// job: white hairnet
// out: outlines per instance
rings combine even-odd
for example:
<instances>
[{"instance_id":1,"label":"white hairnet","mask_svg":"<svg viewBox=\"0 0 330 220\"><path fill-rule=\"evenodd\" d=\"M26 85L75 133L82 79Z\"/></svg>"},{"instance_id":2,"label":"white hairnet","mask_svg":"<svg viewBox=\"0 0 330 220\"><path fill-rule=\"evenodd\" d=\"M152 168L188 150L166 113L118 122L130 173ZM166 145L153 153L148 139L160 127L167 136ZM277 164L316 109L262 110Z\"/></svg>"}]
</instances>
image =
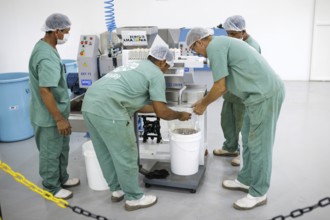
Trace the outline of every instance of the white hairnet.
<instances>
[{"instance_id":1,"label":"white hairnet","mask_svg":"<svg viewBox=\"0 0 330 220\"><path fill-rule=\"evenodd\" d=\"M245 30L245 21L243 17L239 15L235 15L235 16L228 17L223 25L224 29L227 31L241 31Z\"/></svg>"},{"instance_id":2,"label":"white hairnet","mask_svg":"<svg viewBox=\"0 0 330 220\"><path fill-rule=\"evenodd\" d=\"M151 48L149 54L150 55L160 61L166 60L166 63L170 65L172 68L173 64L174 57L172 53L167 46L160 45L156 45Z\"/></svg>"},{"instance_id":3,"label":"white hairnet","mask_svg":"<svg viewBox=\"0 0 330 220\"><path fill-rule=\"evenodd\" d=\"M174 56L172 52L169 52L166 56L166 63L171 67L175 66L174 65Z\"/></svg>"},{"instance_id":4,"label":"white hairnet","mask_svg":"<svg viewBox=\"0 0 330 220\"><path fill-rule=\"evenodd\" d=\"M188 32L186 39L186 44L189 49L192 45L194 43L199 40L211 35L212 35L212 33L209 29L197 27L192 29Z\"/></svg>"},{"instance_id":5,"label":"white hairnet","mask_svg":"<svg viewBox=\"0 0 330 220\"><path fill-rule=\"evenodd\" d=\"M68 28L70 28L71 24L71 22L67 16L63 14L58 13L54 13L47 17L47 18L41 30L46 32L51 31L55 31L56 29L60 29L60 30Z\"/></svg>"}]
</instances>

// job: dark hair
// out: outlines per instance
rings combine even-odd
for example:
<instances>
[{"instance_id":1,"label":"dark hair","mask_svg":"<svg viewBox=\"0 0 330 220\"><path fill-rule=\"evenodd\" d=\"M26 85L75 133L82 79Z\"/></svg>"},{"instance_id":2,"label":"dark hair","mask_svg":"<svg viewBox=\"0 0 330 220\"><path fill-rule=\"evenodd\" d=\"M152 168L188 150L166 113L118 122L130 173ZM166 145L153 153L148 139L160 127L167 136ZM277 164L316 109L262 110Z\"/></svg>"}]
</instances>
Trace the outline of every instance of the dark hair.
<instances>
[{"instance_id":1,"label":"dark hair","mask_svg":"<svg viewBox=\"0 0 330 220\"><path fill-rule=\"evenodd\" d=\"M49 34L56 31L57 30L61 31L62 33L66 30L64 29L57 29L55 30L50 30L45 32L48 34Z\"/></svg>"},{"instance_id":2,"label":"dark hair","mask_svg":"<svg viewBox=\"0 0 330 220\"><path fill-rule=\"evenodd\" d=\"M150 55L148 55L147 59L151 61L152 63L156 64L157 60L158 62L159 60Z\"/></svg>"},{"instance_id":3,"label":"dark hair","mask_svg":"<svg viewBox=\"0 0 330 220\"><path fill-rule=\"evenodd\" d=\"M219 24L217 27L217 28L224 29L222 24Z\"/></svg>"}]
</instances>

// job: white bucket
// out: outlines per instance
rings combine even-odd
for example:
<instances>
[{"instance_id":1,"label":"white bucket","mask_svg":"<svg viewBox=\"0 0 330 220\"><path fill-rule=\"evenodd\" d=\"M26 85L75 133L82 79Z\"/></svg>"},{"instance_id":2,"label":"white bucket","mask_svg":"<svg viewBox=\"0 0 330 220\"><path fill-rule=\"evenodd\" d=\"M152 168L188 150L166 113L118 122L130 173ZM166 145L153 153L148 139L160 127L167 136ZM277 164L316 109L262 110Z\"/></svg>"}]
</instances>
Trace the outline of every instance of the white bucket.
<instances>
[{"instance_id":1,"label":"white bucket","mask_svg":"<svg viewBox=\"0 0 330 220\"><path fill-rule=\"evenodd\" d=\"M198 172L199 164L199 151L201 140L201 136L202 132L197 129L197 133L191 134L187 134L187 135L175 133L175 130L169 130L170 138L171 162L171 171L175 174L185 176L192 175Z\"/></svg>"},{"instance_id":2,"label":"white bucket","mask_svg":"<svg viewBox=\"0 0 330 220\"><path fill-rule=\"evenodd\" d=\"M82 145L83 153L85 160L87 176L88 184L91 189L94 190L100 191L109 189L108 185L106 181L103 176L97 157L93 146L92 142L89 140Z\"/></svg>"}]
</instances>

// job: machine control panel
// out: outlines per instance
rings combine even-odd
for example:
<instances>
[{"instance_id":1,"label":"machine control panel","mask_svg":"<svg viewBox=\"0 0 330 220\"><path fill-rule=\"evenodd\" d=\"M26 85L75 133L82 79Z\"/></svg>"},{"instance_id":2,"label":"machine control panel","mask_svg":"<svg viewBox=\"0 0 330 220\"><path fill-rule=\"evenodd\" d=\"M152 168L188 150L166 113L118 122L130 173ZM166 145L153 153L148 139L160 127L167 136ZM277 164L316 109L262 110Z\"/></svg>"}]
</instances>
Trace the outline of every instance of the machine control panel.
<instances>
[{"instance_id":1,"label":"machine control panel","mask_svg":"<svg viewBox=\"0 0 330 220\"><path fill-rule=\"evenodd\" d=\"M79 84L80 88L87 88L92 85L92 83L96 81L98 79L97 60L98 53L99 39L96 35L82 35L80 38L77 58L78 66L78 70Z\"/></svg>"}]
</instances>

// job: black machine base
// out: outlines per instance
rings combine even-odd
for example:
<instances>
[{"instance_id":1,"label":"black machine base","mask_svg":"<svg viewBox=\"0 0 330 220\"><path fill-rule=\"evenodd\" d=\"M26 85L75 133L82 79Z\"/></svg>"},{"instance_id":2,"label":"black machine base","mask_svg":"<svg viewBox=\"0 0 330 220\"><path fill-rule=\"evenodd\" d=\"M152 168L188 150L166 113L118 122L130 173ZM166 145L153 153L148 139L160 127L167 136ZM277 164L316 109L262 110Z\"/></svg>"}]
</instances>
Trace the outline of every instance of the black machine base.
<instances>
[{"instance_id":1,"label":"black machine base","mask_svg":"<svg viewBox=\"0 0 330 220\"><path fill-rule=\"evenodd\" d=\"M144 179L143 179L145 183L145 187L150 187L153 185L158 186L162 186L176 188L180 188L189 190L191 193L195 193L200 183L202 178L204 175L206 168L204 165L199 165L199 168L197 173L192 175L186 176L177 175L171 172L171 164L168 162L156 162L156 164L152 167L151 171L165 169L169 172L169 176L168 176L164 179L149 179L145 177Z\"/></svg>"}]
</instances>

